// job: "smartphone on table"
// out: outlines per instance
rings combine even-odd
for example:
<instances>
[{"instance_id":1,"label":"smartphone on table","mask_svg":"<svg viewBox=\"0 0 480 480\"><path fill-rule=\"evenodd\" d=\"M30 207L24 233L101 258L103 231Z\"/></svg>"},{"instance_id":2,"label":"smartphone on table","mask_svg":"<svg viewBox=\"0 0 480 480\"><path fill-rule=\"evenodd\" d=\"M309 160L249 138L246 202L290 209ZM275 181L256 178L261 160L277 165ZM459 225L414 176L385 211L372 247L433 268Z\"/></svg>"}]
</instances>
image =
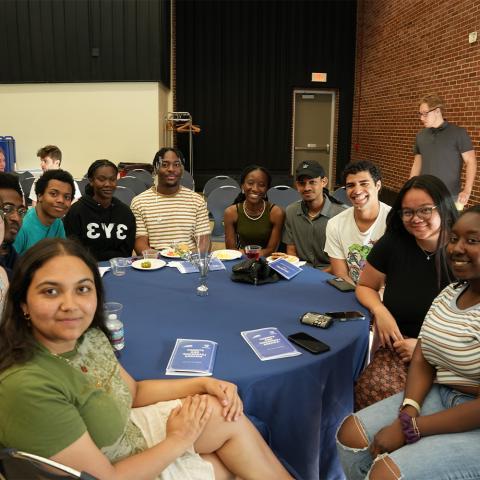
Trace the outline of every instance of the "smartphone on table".
<instances>
[{"instance_id":1,"label":"smartphone on table","mask_svg":"<svg viewBox=\"0 0 480 480\"><path fill-rule=\"evenodd\" d=\"M299 346L314 354L318 354L323 353L330 350L329 346L312 336L304 332L298 332L288 336L289 340Z\"/></svg>"},{"instance_id":2,"label":"smartphone on table","mask_svg":"<svg viewBox=\"0 0 480 480\"><path fill-rule=\"evenodd\" d=\"M362 312L356 311L340 311L336 312L327 312L323 313L315 312L307 312L300 317L300 323L320 328L327 328L336 320L342 321L346 321L352 319L366 319Z\"/></svg>"},{"instance_id":3,"label":"smartphone on table","mask_svg":"<svg viewBox=\"0 0 480 480\"><path fill-rule=\"evenodd\" d=\"M338 277L326 281L328 282L327 283L331 285L337 289L343 292L350 292L355 291L355 286L348 282L342 278Z\"/></svg>"}]
</instances>

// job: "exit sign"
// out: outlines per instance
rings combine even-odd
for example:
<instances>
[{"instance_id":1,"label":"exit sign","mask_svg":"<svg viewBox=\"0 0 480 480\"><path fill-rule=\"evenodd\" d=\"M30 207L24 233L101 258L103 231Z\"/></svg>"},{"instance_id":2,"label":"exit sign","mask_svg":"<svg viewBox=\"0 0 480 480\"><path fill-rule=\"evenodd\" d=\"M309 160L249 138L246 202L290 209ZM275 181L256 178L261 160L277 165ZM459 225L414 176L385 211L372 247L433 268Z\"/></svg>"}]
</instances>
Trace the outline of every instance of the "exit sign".
<instances>
[{"instance_id":1,"label":"exit sign","mask_svg":"<svg viewBox=\"0 0 480 480\"><path fill-rule=\"evenodd\" d=\"M312 73L312 77L311 81L314 82L327 82L327 73Z\"/></svg>"}]
</instances>

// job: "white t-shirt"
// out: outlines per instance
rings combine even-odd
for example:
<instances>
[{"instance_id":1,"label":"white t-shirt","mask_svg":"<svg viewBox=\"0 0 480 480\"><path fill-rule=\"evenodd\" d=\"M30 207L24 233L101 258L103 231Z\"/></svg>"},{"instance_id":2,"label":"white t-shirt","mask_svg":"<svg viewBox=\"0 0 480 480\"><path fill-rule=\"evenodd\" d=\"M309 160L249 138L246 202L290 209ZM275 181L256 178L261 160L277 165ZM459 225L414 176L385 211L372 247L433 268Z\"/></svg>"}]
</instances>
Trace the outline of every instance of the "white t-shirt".
<instances>
[{"instance_id":1,"label":"white t-shirt","mask_svg":"<svg viewBox=\"0 0 480 480\"><path fill-rule=\"evenodd\" d=\"M35 179L33 183L29 194L28 197L33 202L37 202L37 196L35 192L35 185L38 179ZM74 179L74 185L75 189L74 193L73 200L78 200L82 195L78 185L76 181Z\"/></svg>"},{"instance_id":2,"label":"white t-shirt","mask_svg":"<svg viewBox=\"0 0 480 480\"><path fill-rule=\"evenodd\" d=\"M367 256L375 242L384 235L386 224L386 217L391 207L384 203L380 202L380 206L379 213L375 221L367 231L363 232L360 231L354 219L354 207L349 208L343 212L330 219L327 224L325 250L330 258L345 260L352 280L357 284L361 271L365 264Z\"/></svg>"}]
</instances>

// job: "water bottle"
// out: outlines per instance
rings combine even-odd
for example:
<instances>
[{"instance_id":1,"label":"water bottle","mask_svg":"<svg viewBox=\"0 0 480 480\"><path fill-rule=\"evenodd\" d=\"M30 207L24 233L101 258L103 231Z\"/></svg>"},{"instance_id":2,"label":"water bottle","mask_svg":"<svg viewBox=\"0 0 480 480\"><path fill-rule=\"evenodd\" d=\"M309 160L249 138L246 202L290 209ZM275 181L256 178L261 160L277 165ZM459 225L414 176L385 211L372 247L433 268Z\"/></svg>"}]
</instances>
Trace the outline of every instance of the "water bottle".
<instances>
[{"instance_id":1,"label":"water bottle","mask_svg":"<svg viewBox=\"0 0 480 480\"><path fill-rule=\"evenodd\" d=\"M110 339L112 346L114 350L119 351L123 349L125 345L124 338L124 328L123 324L120 320L115 313L110 313L107 317L105 324L110 333Z\"/></svg>"}]
</instances>

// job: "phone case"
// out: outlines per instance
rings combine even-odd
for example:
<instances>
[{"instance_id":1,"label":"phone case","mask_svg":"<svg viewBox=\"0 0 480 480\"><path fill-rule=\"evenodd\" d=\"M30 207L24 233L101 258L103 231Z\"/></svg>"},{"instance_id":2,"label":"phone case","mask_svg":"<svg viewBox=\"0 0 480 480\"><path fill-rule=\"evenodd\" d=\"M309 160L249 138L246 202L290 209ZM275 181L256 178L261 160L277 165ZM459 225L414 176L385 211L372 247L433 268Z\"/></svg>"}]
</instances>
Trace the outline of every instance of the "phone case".
<instances>
[{"instance_id":1,"label":"phone case","mask_svg":"<svg viewBox=\"0 0 480 480\"><path fill-rule=\"evenodd\" d=\"M338 278L338 277L333 279L327 280L327 283L333 286L339 290L343 292L350 292L355 291L355 286L346 281L341 278Z\"/></svg>"},{"instance_id":2,"label":"phone case","mask_svg":"<svg viewBox=\"0 0 480 480\"><path fill-rule=\"evenodd\" d=\"M332 318L323 314L315 312L307 312L300 317L300 323L320 328L328 328L332 324L333 320Z\"/></svg>"},{"instance_id":3,"label":"phone case","mask_svg":"<svg viewBox=\"0 0 480 480\"><path fill-rule=\"evenodd\" d=\"M288 336L289 340L299 346L314 354L318 354L326 352L330 350L330 347L326 344L308 334L304 332L299 332Z\"/></svg>"}]
</instances>

